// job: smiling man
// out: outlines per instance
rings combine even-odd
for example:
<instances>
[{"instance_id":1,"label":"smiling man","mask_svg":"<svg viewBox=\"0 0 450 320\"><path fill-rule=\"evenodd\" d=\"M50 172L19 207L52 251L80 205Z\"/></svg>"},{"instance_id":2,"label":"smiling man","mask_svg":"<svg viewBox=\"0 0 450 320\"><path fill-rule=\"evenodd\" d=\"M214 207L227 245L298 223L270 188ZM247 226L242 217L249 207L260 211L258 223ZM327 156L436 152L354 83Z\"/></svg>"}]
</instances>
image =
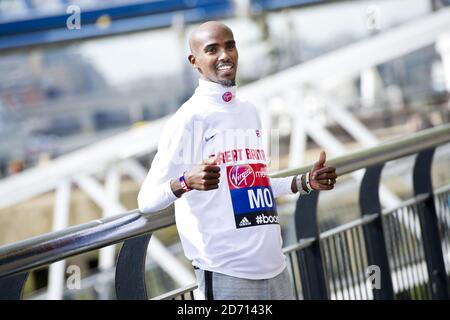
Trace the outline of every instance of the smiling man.
<instances>
[{"instance_id":1,"label":"smiling man","mask_svg":"<svg viewBox=\"0 0 450 320\"><path fill-rule=\"evenodd\" d=\"M224 24L216 22L208 22L203 24L192 33L189 42L191 53L188 58L191 65L199 71L202 79L220 84L226 87L230 87L235 85L236 74L238 59L238 53L232 31ZM223 57L218 57L219 53Z\"/></svg>"},{"instance_id":2,"label":"smiling man","mask_svg":"<svg viewBox=\"0 0 450 320\"><path fill-rule=\"evenodd\" d=\"M188 61L200 74L199 84L192 97L181 106L164 128L152 165L138 196L139 209L143 212L152 212L163 209L175 202L175 212L176 224L186 257L192 262L199 286L198 299L261 299L293 299L293 291L282 247L281 233L275 201L276 196L298 193L306 194L313 190L332 190L337 178L334 167L325 166L325 153L321 151L320 158L309 172L298 176L281 178L269 178L266 172L267 158L262 142L261 122L256 109L251 103L237 98L235 81L238 64L238 53L232 30L220 22L211 21L200 25L191 35L189 40L190 50Z\"/></svg>"}]
</instances>

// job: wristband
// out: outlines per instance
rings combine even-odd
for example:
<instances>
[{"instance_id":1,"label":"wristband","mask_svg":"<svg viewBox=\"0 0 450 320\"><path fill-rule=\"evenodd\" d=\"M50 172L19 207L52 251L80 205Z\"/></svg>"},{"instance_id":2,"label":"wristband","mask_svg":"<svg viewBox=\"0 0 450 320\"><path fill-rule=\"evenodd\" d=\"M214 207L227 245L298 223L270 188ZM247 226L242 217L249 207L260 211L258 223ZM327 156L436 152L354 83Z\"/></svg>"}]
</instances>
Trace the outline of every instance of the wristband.
<instances>
[{"instance_id":1,"label":"wristband","mask_svg":"<svg viewBox=\"0 0 450 320\"><path fill-rule=\"evenodd\" d=\"M182 176L179 177L179 181L183 190L185 190L185 192L187 192L191 190L188 186L185 180L184 176L185 172L184 172Z\"/></svg>"}]
</instances>

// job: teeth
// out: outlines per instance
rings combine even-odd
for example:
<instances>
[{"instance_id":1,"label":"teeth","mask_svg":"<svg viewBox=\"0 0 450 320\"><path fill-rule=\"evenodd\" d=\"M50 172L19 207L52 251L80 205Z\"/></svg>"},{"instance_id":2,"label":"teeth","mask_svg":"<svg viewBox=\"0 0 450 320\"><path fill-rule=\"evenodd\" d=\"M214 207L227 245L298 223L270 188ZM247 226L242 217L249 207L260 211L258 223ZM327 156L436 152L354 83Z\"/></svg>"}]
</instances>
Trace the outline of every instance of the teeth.
<instances>
[{"instance_id":1,"label":"teeth","mask_svg":"<svg viewBox=\"0 0 450 320\"><path fill-rule=\"evenodd\" d=\"M222 70L220 71L225 70L229 70L233 67L229 65L226 66L222 66L218 67L218 70Z\"/></svg>"}]
</instances>

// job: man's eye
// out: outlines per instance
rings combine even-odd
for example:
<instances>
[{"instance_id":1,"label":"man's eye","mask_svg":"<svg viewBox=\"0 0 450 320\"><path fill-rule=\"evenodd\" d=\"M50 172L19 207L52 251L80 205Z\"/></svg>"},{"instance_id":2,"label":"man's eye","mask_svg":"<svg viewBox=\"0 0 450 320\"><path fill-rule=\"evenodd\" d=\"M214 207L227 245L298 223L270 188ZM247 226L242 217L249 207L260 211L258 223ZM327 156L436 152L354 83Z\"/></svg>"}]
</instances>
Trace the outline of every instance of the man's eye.
<instances>
[{"instance_id":1,"label":"man's eye","mask_svg":"<svg viewBox=\"0 0 450 320\"><path fill-rule=\"evenodd\" d=\"M211 48L207 48L206 51L208 53L213 53L217 50L213 47Z\"/></svg>"},{"instance_id":2,"label":"man's eye","mask_svg":"<svg viewBox=\"0 0 450 320\"><path fill-rule=\"evenodd\" d=\"M231 43L227 45L227 49L228 47L230 49L235 48L235 44L233 43Z\"/></svg>"}]
</instances>

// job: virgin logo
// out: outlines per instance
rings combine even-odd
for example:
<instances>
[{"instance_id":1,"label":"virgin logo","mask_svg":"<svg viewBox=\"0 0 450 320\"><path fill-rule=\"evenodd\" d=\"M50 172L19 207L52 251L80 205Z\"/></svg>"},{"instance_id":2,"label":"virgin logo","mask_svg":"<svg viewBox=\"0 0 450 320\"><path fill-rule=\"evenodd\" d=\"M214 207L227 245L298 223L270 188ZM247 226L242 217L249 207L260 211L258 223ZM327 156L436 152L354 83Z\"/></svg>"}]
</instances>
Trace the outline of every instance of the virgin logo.
<instances>
[{"instance_id":1,"label":"virgin logo","mask_svg":"<svg viewBox=\"0 0 450 320\"><path fill-rule=\"evenodd\" d=\"M222 95L222 99L226 102L227 102L231 101L232 97L232 93L228 91L226 92Z\"/></svg>"},{"instance_id":2,"label":"virgin logo","mask_svg":"<svg viewBox=\"0 0 450 320\"><path fill-rule=\"evenodd\" d=\"M237 188L249 187L253 186L253 185L255 181L255 174L251 166L247 165L237 165L232 167L229 173L229 180L234 187Z\"/></svg>"}]
</instances>

